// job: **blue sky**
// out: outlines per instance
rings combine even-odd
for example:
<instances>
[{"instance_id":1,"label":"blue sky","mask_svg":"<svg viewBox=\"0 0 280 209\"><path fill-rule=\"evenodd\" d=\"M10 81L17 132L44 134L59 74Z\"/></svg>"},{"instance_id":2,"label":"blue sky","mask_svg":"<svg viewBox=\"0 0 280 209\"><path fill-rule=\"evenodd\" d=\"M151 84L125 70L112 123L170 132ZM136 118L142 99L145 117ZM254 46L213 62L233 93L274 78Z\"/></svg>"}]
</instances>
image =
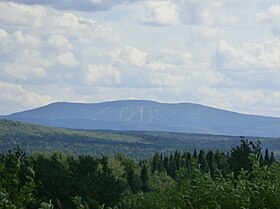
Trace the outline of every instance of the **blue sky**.
<instances>
[{"instance_id":1,"label":"blue sky","mask_svg":"<svg viewBox=\"0 0 280 209\"><path fill-rule=\"evenodd\" d=\"M88 0L81 1L71 0L20 0L8 1L0 1L0 114L7 114L44 105L58 101L81 102L97 102L122 99L143 99L164 102L193 102L244 113L280 116L280 0L245 0L241 1L221 0Z\"/></svg>"}]
</instances>

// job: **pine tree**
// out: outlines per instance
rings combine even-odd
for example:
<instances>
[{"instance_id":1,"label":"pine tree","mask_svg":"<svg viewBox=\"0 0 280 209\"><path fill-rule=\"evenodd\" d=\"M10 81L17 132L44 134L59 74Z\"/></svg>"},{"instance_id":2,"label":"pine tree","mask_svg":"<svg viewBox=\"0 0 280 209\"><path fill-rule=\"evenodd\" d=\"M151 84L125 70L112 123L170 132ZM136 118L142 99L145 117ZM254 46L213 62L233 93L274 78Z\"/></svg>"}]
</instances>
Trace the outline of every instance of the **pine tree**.
<instances>
[{"instance_id":1,"label":"pine tree","mask_svg":"<svg viewBox=\"0 0 280 209\"><path fill-rule=\"evenodd\" d=\"M148 183L149 177L147 169L145 164L144 164L141 171L140 178L142 182L142 187L141 187L143 192L148 192L149 188L148 190Z\"/></svg>"},{"instance_id":2,"label":"pine tree","mask_svg":"<svg viewBox=\"0 0 280 209\"><path fill-rule=\"evenodd\" d=\"M269 153L267 148L265 151L264 164L265 165L269 165L270 163L270 158Z\"/></svg>"},{"instance_id":3,"label":"pine tree","mask_svg":"<svg viewBox=\"0 0 280 209\"><path fill-rule=\"evenodd\" d=\"M207 161L209 168L209 169L211 176L214 176L215 171L217 168L217 167L214 161L214 155L212 150L209 150L206 156Z\"/></svg>"},{"instance_id":4,"label":"pine tree","mask_svg":"<svg viewBox=\"0 0 280 209\"><path fill-rule=\"evenodd\" d=\"M195 159L197 159L197 151L198 150L194 149L193 156L191 156Z\"/></svg>"},{"instance_id":5,"label":"pine tree","mask_svg":"<svg viewBox=\"0 0 280 209\"><path fill-rule=\"evenodd\" d=\"M209 170L208 164L206 160L205 154L203 150L200 150L198 157L198 162L200 165L201 170L202 170L206 172L210 171Z\"/></svg>"},{"instance_id":6,"label":"pine tree","mask_svg":"<svg viewBox=\"0 0 280 209\"><path fill-rule=\"evenodd\" d=\"M275 153L271 152L270 161L270 166L274 161L275 163L275 159L274 154Z\"/></svg>"},{"instance_id":7,"label":"pine tree","mask_svg":"<svg viewBox=\"0 0 280 209\"><path fill-rule=\"evenodd\" d=\"M167 171L169 170L169 160L167 156L164 156L163 161L163 166L166 172Z\"/></svg>"}]
</instances>

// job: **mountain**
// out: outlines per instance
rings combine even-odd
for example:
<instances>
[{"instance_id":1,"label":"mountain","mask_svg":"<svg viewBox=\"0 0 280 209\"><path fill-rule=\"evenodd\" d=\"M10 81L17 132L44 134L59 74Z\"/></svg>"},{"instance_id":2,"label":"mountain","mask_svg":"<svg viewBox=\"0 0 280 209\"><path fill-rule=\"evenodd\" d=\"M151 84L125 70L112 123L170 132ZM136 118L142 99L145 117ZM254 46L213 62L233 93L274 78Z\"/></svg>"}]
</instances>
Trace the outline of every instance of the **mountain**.
<instances>
[{"instance_id":1,"label":"mountain","mask_svg":"<svg viewBox=\"0 0 280 209\"><path fill-rule=\"evenodd\" d=\"M5 116L1 116L1 118L17 121L29 122L35 124L57 127L80 129L122 130L149 131L165 131L174 132L197 133L236 135L268 137L276 137L280 136L280 118L252 115L242 114L191 103L183 103L173 104L139 100L126 100L122 101L116 101L90 104L74 103L64 103L66 102L53 103L42 107Z\"/></svg>"}]
</instances>

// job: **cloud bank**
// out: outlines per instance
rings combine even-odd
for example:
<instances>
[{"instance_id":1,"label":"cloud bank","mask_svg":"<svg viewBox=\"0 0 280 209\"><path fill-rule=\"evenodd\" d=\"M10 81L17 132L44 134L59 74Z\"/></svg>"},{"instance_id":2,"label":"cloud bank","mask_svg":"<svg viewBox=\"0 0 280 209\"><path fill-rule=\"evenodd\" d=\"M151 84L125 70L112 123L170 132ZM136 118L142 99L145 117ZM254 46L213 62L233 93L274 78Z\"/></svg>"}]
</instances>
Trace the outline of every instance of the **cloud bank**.
<instances>
[{"instance_id":1,"label":"cloud bank","mask_svg":"<svg viewBox=\"0 0 280 209\"><path fill-rule=\"evenodd\" d=\"M168 102L195 102L222 108L249 113L280 116L279 106L280 76L280 4L276 0L260 1L247 0L240 2L226 1L162 0L156 1L138 0L124 1L101 0L69 1L41 1L13 0L15 1L0 1L0 100L2 105L0 115L46 104L55 101L70 101L95 102L118 99L147 99ZM253 1L257 7L251 7Z\"/></svg>"}]
</instances>

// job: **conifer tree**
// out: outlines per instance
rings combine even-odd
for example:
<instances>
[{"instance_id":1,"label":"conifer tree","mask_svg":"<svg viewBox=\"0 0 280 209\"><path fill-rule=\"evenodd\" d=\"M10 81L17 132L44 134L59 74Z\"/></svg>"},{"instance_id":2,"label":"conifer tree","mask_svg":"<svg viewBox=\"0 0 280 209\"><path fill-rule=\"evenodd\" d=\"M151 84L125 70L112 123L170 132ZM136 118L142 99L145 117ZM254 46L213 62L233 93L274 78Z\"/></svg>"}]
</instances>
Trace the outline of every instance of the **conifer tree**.
<instances>
[{"instance_id":1,"label":"conifer tree","mask_svg":"<svg viewBox=\"0 0 280 209\"><path fill-rule=\"evenodd\" d=\"M142 182L142 191L144 192L148 192L148 183L149 177L147 169L145 164L144 164L141 171L140 178Z\"/></svg>"}]
</instances>

